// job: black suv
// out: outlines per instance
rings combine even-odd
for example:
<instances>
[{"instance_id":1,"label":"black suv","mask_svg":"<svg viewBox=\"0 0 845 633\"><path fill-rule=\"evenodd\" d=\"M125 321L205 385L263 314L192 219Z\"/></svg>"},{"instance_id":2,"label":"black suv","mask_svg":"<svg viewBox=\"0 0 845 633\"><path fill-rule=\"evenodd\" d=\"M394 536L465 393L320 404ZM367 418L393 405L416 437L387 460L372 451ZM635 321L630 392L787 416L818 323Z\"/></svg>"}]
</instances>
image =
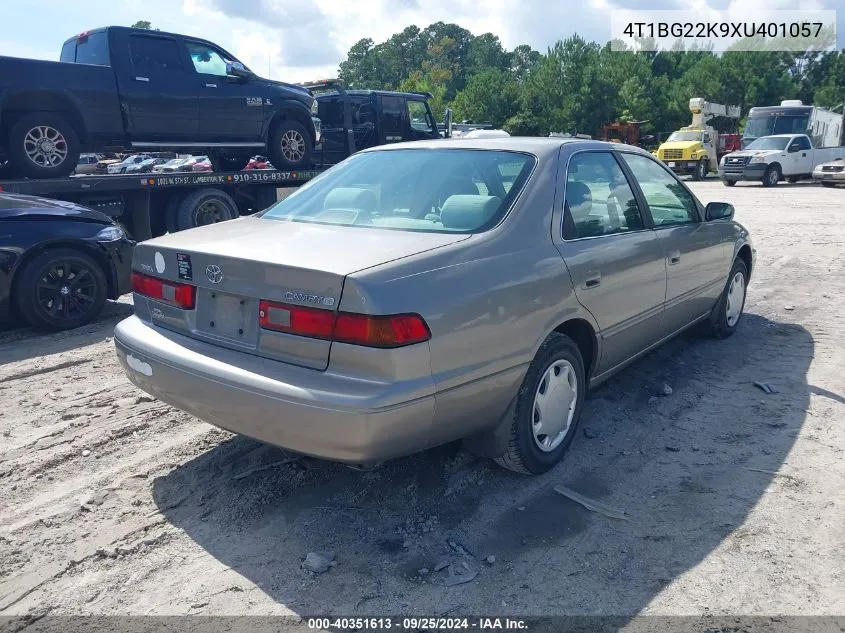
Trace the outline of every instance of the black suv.
<instances>
[{"instance_id":1,"label":"black suv","mask_svg":"<svg viewBox=\"0 0 845 633\"><path fill-rule=\"evenodd\" d=\"M314 159L318 167L336 164L355 152L366 148L389 143L440 138L448 133L450 113L447 109L447 130L444 135L439 129L428 102L433 96L428 93L404 92L373 90L346 90L340 82L334 79L300 84L316 94L318 115L322 130L322 142L317 147Z\"/></svg>"}]
</instances>

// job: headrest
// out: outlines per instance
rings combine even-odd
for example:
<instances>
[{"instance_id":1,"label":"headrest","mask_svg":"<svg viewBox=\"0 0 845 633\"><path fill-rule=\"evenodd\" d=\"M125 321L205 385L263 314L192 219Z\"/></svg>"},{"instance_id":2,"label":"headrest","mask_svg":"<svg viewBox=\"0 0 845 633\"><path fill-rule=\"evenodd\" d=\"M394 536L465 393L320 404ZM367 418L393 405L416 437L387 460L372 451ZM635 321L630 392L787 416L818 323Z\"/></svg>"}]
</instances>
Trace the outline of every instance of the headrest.
<instances>
[{"instance_id":1,"label":"headrest","mask_svg":"<svg viewBox=\"0 0 845 633\"><path fill-rule=\"evenodd\" d=\"M472 195L451 195L445 202L440 211L441 224L446 228L461 230L474 230L487 223L501 206L502 200L496 196Z\"/></svg>"},{"instance_id":2,"label":"headrest","mask_svg":"<svg viewBox=\"0 0 845 633\"><path fill-rule=\"evenodd\" d=\"M584 183L577 181L567 181L565 191L565 198L571 208L588 202L592 202L592 197L590 189Z\"/></svg>"},{"instance_id":3,"label":"headrest","mask_svg":"<svg viewBox=\"0 0 845 633\"><path fill-rule=\"evenodd\" d=\"M375 194L371 191L367 189L357 188L336 188L329 192L324 200L323 209L356 209L368 211L374 211L377 206L377 200Z\"/></svg>"}]
</instances>

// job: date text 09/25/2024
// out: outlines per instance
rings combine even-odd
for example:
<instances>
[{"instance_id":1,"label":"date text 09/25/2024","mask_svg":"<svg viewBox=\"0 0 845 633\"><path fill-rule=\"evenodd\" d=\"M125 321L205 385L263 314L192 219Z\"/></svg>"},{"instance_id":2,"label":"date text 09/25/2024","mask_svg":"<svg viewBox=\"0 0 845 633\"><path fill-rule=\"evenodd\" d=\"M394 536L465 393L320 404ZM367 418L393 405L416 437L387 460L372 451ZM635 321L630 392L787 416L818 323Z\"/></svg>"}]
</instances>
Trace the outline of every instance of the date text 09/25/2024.
<instances>
[{"instance_id":1,"label":"date text 09/25/2024","mask_svg":"<svg viewBox=\"0 0 845 633\"><path fill-rule=\"evenodd\" d=\"M391 629L415 631L464 630L520 630L524 631L528 629L527 623L523 620L515 618L489 617L477 617L473 618L459 617L407 617L399 618L383 617L358 617L346 618L308 618L307 623L308 629L317 630L358 630L362 629L375 630L382 629L387 630Z\"/></svg>"}]
</instances>

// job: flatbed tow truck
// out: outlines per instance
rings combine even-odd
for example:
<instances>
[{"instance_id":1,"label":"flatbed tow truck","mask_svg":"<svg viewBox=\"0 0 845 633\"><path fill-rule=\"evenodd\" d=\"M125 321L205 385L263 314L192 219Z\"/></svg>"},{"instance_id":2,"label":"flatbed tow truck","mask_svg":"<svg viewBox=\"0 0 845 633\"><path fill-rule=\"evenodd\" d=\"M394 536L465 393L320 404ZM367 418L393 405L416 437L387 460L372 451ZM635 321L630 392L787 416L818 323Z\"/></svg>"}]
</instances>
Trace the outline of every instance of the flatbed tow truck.
<instances>
[{"instance_id":1,"label":"flatbed tow truck","mask_svg":"<svg viewBox=\"0 0 845 633\"><path fill-rule=\"evenodd\" d=\"M0 180L0 192L24 194L77 203L100 211L118 221L137 242L164 234L197 226L231 219L263 210L278 200L277 189L298 187L320 173L322 169L287 171L271 169L227 172L191 172L167 174L109 175L90 175L51 179L22 179Z\"/></svg>"}]
</instances>

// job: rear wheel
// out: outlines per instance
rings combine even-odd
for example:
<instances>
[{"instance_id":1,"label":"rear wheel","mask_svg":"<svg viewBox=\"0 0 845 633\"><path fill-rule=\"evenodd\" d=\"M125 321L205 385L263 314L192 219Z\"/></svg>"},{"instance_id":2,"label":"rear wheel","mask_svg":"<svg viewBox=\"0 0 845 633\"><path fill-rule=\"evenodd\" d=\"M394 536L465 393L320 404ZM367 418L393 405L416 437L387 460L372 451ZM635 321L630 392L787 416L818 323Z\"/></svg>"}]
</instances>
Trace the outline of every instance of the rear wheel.
<instances>
[{"instance_id":1,"label":"rear wheel","mask_svg":"<svg viewBox=\"0 0 845 633\"><path fill-rule=\"evenodd\" d=\"M780 171L778 167L773 165L766 169L764 174L762 183L764 187L771 187L777 185L781 177Z\"/></svg>"},{"instance_id":2,"label":"rear wheel","mask_svg":"<svg viewBox=\"0 0 845 633\"><path fill-rule=\"evenodd\" d=\"M176 214L176 230L183 230L230 220L239 216L237 205L233 199L224 191L216 189L201 190L188 194L179 202Z\"/></svg>"},{"instance_id":3,"label":"rear wheel","mask_svg":"<svg viewBox=\"0 0 845 633\"><path fill-rule=\"evenodd\" d=\"M312 158L312 146L311 137L300 123L292 120L283 120L276 125L273 131L269 147L270 160L276 169L305 169L311 166Z\"/></svg>"},{"instance_id":4,"label":"rear wheel","mask_svg":"<svg viewBox=\"0 0 845 633\"><path fill-rule=\"evenodd\" d=\"M98 316L105 302L107 290L106 276L99 263L88 255L75 249L62 248L43 252L36 256L26 264L15 284L15 296L18 309L25 320L33 327L51 330L62 330L78 327L91 321Z\"/></svg>"},{"instance_id":5,"label":"rear wheel","mask_svg":"<svg viewBox=\"0 0 845 633\"><path fill-rule=\"evenodd\" d=\"M734 263L727 282L719 301L715 307L710 319L710 326L712 334L717 338L726 338L732 335L738 326L743 314L748 276L747 267L741 259L737 259Z\"/></svg>"},{"instance_id":6,"label":"rear wheel","mask_svg":"<svg viewBox=\"0 0 845 633\"><path fill-rule=\"evenodd\" d=\"M67 120L59 114L38 112L22 116L12 127L9 133L8 148L10 162L15 169L26 177L37 179L67 177L74 171L77 165L80 152L79 141L73 128Z\"/></svg>"},{"instance_id":7,"label":"rear wheel","mask_svg":"<svg viewBox=\"0 0 845 633\"><path fill-rule=\"evenodd\" d=\"M500 465L508 469L525 474L540 474L550 469L560 461L574 437L586 394L586 381L583 361L577 345L567 336L554 332L542 345L531 364L520 388L515 407L507 452L494 460Z\"/></svg>"}]
</instances>

